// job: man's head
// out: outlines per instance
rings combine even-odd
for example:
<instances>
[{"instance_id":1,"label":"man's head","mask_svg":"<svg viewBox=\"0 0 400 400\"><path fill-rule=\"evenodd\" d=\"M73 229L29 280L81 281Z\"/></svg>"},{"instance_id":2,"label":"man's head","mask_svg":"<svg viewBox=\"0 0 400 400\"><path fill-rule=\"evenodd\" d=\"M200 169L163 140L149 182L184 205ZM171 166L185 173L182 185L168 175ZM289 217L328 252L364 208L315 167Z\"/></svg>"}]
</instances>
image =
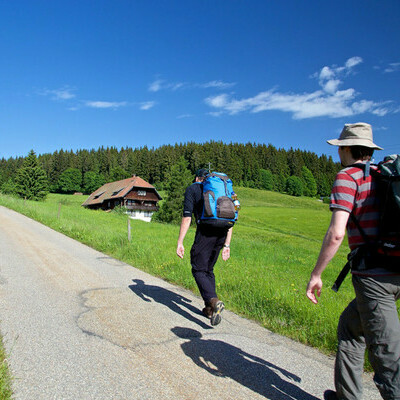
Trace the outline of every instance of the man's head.
<instances>
[{"instance_id":1,"label":"man's head","mask_svg":"<svg viewBox=\"0 0 400 400\"><path fill-rule=\"evenodd\" d=\"M370 160L375 149L382 150L382 148L374 143L372 129L371 125L361 122L353 124L345 124L339 138L326 141L332 145L339 146L339 155L343 165L349 165L355 161L364 160Z\"/></svg>"},{"instance_id":2,"label":"man's head","mask_svg":"<svg viewBox=\"0 0 400 400\"><path fill-rule=\"evenodd\" d=\"M210 172L206 169L205 169L201 168L203 169L199 169L196 171L195 180L197 182L202 182L209 173Z\"/></svg>"}]
</instances>

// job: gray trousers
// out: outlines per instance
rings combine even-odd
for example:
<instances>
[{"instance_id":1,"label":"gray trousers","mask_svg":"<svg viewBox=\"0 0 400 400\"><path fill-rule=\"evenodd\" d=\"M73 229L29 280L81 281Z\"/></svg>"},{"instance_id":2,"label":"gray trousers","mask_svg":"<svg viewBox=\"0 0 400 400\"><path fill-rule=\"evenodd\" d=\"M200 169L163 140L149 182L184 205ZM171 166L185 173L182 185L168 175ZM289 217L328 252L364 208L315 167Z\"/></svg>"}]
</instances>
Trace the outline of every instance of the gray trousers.
<instances>
[{"instance_id":1,"label":"gray trousers","mask_svg":"<svg viewBox=\"0 0 400 400\"><path fill-rule=\"evenodd\" d=\"M374 381L380 392L383 399L388 400L400 400L400 324L395 301L400 298L400 276L366 277L353 275L353 281L356 297L343 312L340 318L338 328L338 348L335 366L335 384L338 400L360 400L362 396L362 378L365 352L367 348L370 362L374 370Z\"/></svg>"}]
</instances>

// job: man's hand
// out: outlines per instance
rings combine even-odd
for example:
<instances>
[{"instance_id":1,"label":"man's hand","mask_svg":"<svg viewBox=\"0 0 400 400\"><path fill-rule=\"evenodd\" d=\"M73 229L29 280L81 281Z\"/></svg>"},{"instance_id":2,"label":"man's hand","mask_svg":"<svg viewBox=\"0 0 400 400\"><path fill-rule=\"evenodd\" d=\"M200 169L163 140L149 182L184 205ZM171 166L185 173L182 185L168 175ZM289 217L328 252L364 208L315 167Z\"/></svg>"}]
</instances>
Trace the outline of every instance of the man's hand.
<instances>
[{"instance_id":1,"label":"man's hand","mask_svg":"<svg viewBox=\"0 0 400 400\"><path fill-rule=\"evenodd\" d=\"M320 276L314 276L312 275L309 282L307 286L306 294L309 299L314 303L316 304L318 303L317 296L320 297L322 289L323 284Z\"/></svg>"},{"instance_id":2,"label":"man's hand","mask_svg":"<svg viewBox=\"0 0 400 400\"><path fill-rule=\"evenodd\" d=\"M191 223L191 216L189 217L183 217L181 222L180 231L177 243L177 248L176 252L178 256L182 259L183 259L184 255L184 247L183 245L184 239L189 228Z\"/></svg>"},{"instance_id":3,"label":"man's hand","mask_svg":"<svg viewBox=\"0 0 400 400\"><path fill-rule=\"evenodd\" d=\"M176 252L178 256L182 259L183 259L184 255L184 248L183 244L180 244L178 243Z\"/></svg>"},{"instance_id":4,"label":"man's hand","mask_svg":"<svg viewBox=\"0 0 400 400\"><path fill-rule=\"evenodd\" d=\"M320 297L323 284L322 283L321 276L326 267L336 253L342 242L345 235L346 227L350 214L346 211L339 209L333 209L330 225L325 235L318 259L311 275L310 280L307 286L306 295L313 303L317 304L318 302L317 297Z\"/></svg>"},{"instance_id":5,"label":"man's hand","mask_svg":"<svg viewBox=\"0 0 400 400\"><path fill-rule=\"evenodd\" d=\"M222 257L223 261L225 261L229 259L230 257L230 248L228 247L224 247L222 251Z\"/></svg>"}]
</instances>

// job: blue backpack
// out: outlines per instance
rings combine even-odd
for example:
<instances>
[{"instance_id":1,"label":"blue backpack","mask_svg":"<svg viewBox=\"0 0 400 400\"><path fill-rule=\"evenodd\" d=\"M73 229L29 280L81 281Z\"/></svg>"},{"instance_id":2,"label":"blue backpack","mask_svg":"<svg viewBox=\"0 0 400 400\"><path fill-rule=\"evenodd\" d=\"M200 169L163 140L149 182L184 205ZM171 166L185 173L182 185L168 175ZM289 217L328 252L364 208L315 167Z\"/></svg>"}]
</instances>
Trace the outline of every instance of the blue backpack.
<instances>
[{"instance_id":1,"label":"blue backpack","mask_svg":"<svg viewBox=\"0 0 400 400\"><path fill-rule=\"evenodd\" d=\"M205 179L203 183L203 194L204 204L202 213L199 220L199 224L205 224L223 228L229 228L233 226L238 217L238 212L235 208L235 204L231 196L235 196L231 179L226 174L218 172L211 172Z\"/></svg>"}]
</instances>

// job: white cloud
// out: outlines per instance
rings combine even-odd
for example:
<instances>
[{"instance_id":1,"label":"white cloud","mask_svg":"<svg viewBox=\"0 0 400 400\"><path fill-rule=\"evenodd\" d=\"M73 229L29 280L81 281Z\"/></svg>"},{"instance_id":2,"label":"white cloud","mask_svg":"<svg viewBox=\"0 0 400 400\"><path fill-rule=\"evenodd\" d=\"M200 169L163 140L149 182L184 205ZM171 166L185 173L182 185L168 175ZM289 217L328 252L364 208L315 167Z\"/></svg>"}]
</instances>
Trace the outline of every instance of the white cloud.
<instances>
[{"instance_id":1,"label":"white cloud","mask_svg":"<svg viewBox=\"0 0 400 400\"><path fill-rule=\"evenodd\" d=\"M149 89L148 90L152 92L158 92L162 87L162 80L156 80L149 85Z\"/></svg>"},{"instance_id":2,"label":"white cloud","mask_svg":"<svg viewBox=\"0 0 400 400\"><path fill-rule=\"evenodd\" d=\"M325 92L334 94L337 91L338 87L342 82L340 80L336 79L332 79L323 84L323 88Z\"/></svg>"},{"instance_id":3,"label":"white cloud","mask_svg":"<svg viewBox=\"0 0 400 400\"><path fill-rule=\"evenodd\" d=\"M87 101L83 104L88 107L93 108L105 109L112 108L114 109L128 105L127 104L127 102L118 102L98 101Z\"/></svg>"},{"instance_id":4,"label":"white cloud","mask_svg":"<svg viewBox=\"0 0 400 400\"><path fill-rule=\"evenodd\" d=\"M339 86L343 83L340 77L344 77L350 74L355 66L359 64L363 61L361 57L356 56L350 58L345 62L344 66L324 66L319 73L313 75L313 77L318 76L320 86L328 93L334 94L337 91Z\"/></svg>"},{"instance_id":5,"label":"white cloud","mask_svg":"<svg viewBox=\"0 0 400 400\"><path fill-rule=\"evenodd\" d=\"M51 89L46 89L39 91L39 94L43 96L49 96L54 100L60 101L65 100L69 100L75 98L76 96L73 92L76 90L67 86L59 89L49 90Z\"/></svg>"},{"instance_id":6,"label":"white cloud","mask_svg":"<svg viewBox=\"0 0 400 400\"><path fill-rule=\"evenodd\" d=\"M395 72L400 71L400 63L390 63L389 66L384 69L384 73L391 73Z\"/></svg>"},{"instance_id":7,"label":"white cloud","mask_svg":"<svg viewBox=\"0 0 400 400\"><path fill-rule=\"evenodd\" d=\"M226 89L231 87L235 85L237 83L234 83L224 82L219 80L215 80L206 83L197 85L198 86L202 88L209 88Z\"/></svg>"},{"instance_id":8,"label":"white cloud","mask_svg":"<svg viewBox=\"0 0 400 400\"><path fill-rule=\"evenodd\" d=\"M227 106L228 102L228 95L226 94L221 94L223 95L212 96L205 99L205 102L209 105L216 108L224 108Z\"/></svg>"},{"instance_id":9,"label":"white cloud","mask_svg":"<svg viewBox=\"0 0 400 400\"><path fill-rule=\"evenodd\" d=\"M150 84L148 90L152 92L157 92L161 90L168 90L166 89L173 90L173 91L181 88L185 86L186 84L182 82L174 83L169 83L164 80L159 79L157 80L156 80Z\"/></svg>"},{"instance_id":10,"label":"white cloud","mask_svg":"<svg viewBox=\"0 0 400 400\"><path fill-rule=\"evenodd\" d=\"M281 93L273 91L262 92L252 98L240 99L233 99L225 95L216 96L205 99L206 104L219 110L219 115L223 112L232 115L247 111L254 113L272 110L292 113L294 119L303 119L319 117L339 117L350 116L362 113L369 112L379 115L384 115L389 111L379 104L371 101L363 100L359 102L353 101L356 96L354 89L349 89L341 91L337 91L333 94L329 94L321 90L310 93L299 94Z\"/></svg>"},{"instance_id":11,"label":"white cloud","mask_svg":"<svg viewBox=\"0 0 400 400\"><path fill-rule=\"evenodd\" d=\"M354 67L362 62L361 57L352 57L345 62L344 66L325 66L318 73L311 75L317 79L321 89L308 93L281 93L276 90L263 91L253 97L238 99L232 95L224 94L208 97L204 100L206 104L214 109L210 114L217 117L223 113L233 115L244 112L258 113L271 110L291 113L294 119L302 119L320 117L329 117L333 118L351 116L364 113L371 113L379 116L383 116L390 112L396 112L393 108L389 107L390 102L383 102L379 103L366 99L355 100L359 95L354 88L339 90L339 86L344 84L340 77L348 76Z\"/></svg>"},{"instance_id":12,"label":"white cloud","mask_svg":"<svg viewBox=\"0 0 400 400\"><path fill-rule=\"evenodd\" d=\"M326 66L322 68L319 75L319 79L322 80L328 80L334 78L335 74L334 71L329 68L329 67Z\"/></svg>"},{"instance_id":13,"label":"white cloud","mask_svg":"<svg viewBox=\"0 0 400 400\"><path fill-rule=\"evenodd\" d=\"M153 101L146 101L148 102L144 102L140 103L140 110L148 110L154 107L156 103Z\"/></svg>"},{"instance_id":14,"label":"white cloud","mask_svg":"<svg viewBox=\"0 0 400 400\"><path fill-rule=\"evenodd\" d=\"M206 89L210 88L221 89L227 89L235 85L237 83L232 83L226 82L219 80L215 80L204 83L199 83L179 82L175 83L166 81L161 79L157 79L149 85L148 90L152 92L157 92L163 90L170 90L174 91L180 89L188 89L199 88Z\"/></svg>"},{"instance_id":15,"label":"white cloud","mask_svg":"<svg viewBox=\"0 0 400 400\"><path fill-rule=\"evenodd\" d=\"M359 64L363 62L362 58L357 56L351 58L346 61L345 66L348 69L350 69Z\"/></svg>"},{"instance_id":16,"label":"white cloud","mask_svg":"<svg viewBox=\"0 0 400 400\"><path fill-rule=\"evenodd\" d=\"M178 119L192 118L194 116L191 114L183 114L176 117Z\"/></svg>"}]
</instances>

